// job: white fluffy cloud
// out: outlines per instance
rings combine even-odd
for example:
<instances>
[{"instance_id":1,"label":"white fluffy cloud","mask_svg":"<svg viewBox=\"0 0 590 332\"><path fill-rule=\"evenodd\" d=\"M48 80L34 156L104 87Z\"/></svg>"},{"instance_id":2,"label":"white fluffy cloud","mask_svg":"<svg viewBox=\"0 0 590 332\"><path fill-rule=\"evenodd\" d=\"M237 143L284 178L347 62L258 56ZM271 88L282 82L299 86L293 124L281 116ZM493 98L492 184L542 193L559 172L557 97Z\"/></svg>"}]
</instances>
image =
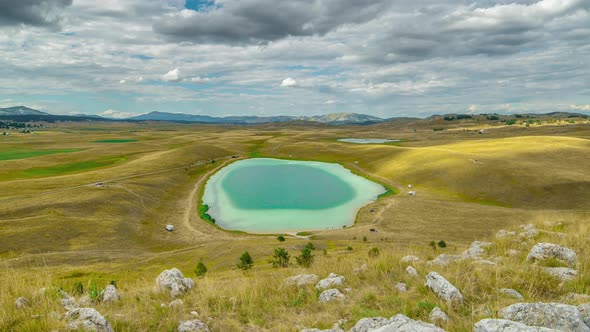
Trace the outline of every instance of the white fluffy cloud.
<instances>
[{"instance_id":1,"label":"white fluffy cloud","mask_svg":"<svg viewBox=\"0 0 590 332\"><path fill-rule=\"evenodd\" d=\"M573 104L569 106L570 108L570 109L582 111L590 111L590 104L584 105L577 105Z\"/></svg>"},{"instance_id":2,"label":"white fluffy cloud","mask_svg":"<svg viewBox=\"0 0 590 332\"><path fill-rule=\"evenodd\" d=\"M137 115L137 114L129 112L122 112L110 109L101 112L97 114L102 117L119 119L131 117Z\"/></svg>"},{"instance_id":3,"label":"white fluffy cloud","mask_svg":"<svg viewBox=\"0 0 590 332\"><path fill-rule=\"evenodd\" d=\"M280 86L283 87L296 87L298 84L296 80L290 77L286 77L281 83Z\"/></svg>"},{"instance_id":4,"label":"white fluffy cloud","mask_svg":"<svg viewBox=\"0 0 590 332\"><path fill-rule=\"evenodd\" d=\"M176 69L171 70L162 76L162 80L168 82L178 82L182 80L182 79L179 68L174 68Z\"/></svg>"}]
</instances>

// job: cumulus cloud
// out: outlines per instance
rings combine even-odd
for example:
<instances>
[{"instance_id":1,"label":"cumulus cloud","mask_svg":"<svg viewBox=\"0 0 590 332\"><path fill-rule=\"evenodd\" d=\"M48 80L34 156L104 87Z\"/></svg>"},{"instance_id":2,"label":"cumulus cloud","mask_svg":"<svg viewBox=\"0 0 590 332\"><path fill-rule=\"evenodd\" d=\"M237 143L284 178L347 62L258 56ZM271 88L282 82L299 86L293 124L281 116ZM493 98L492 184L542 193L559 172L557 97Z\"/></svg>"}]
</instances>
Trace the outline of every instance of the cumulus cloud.
<instances>
[{"instance_id":1,"label":"cumulus cloud","mask_svg":"<svg viewBox=\"0 0 590 332\"><path fill-rule=\"evenodd\" d=\"M182 79L179 68L174 68L176 69L171 70L162 76L162 80L168 82L180 82Z\"/></svg>"},{"instance_id":2,"label":"cumulus cloud","mask_svg":"<svg viewBox=\"0 0 590 332\"><path fill-rule=\"evenodd\" d=\"M474 104L470 105L469 106L467 109L468 112L471 113L476 113L479 109L480 108L476 105L472 105Z\"/></svg>"},{"instance_id":3,"label":"cumulus cloud","mask_svg":"<svg viewBox=\"0 0 590 332\"><path fill-rule=\"evenodd\" d=\"M286 77L281 83L280 86L283 87L296 87L298 84L296 80L290 77Z\"/></svg>"},{"instance_id":4,"label":"cumulus cloud","mask_svg":"<svg viewBox=\"0 0 590 332\"><path fill-rule=\"evenodd\" d=\"M210 81L210 78L204 77L194 77L190 79L190 82L199 84L206 83Z\"/></svg>"},{"instance_id":5,"label":"cumulus cloud","mask_svg":"<svg viewBox=\"0 0 590 332\"><path fill-rule=\"evenodd\" d=\"M124 112L118 111L111 109L109 109L102 112L98 113L98 115L103 117L110 118L114 118L118 119L127 118L134 116L138 115L137 114L129 112Z\"/></svg>"},{"instance_id":6,"label":"cumulus cloud","mask_svg":"<svg viewBox=\"0 0 590 332\"><path fill-rule=\"evenodd\" d=\"M5 25L22 25L20 24L35 26L57 27L61 21L64 8L72 5L72 0L0 0L0 26Z\"/></svg>"},{"instance_id":7,"label":"cumulus cloud","mask_svg":"<svg viewBox=\"0 0 590 332\"><path fill-rule=\"evenodd\" d=\"M211 43L223 43L242 44L266 42L277 40L290 36L302 36L323 35L340 27L347 24L356 24L368 21L379 15L388 5L389 1L361 0L295 0L287 1L265 0L223 0L213 10L197 11L185 9L168 15L154 24L154 31L175 39Z\"/></svg>"},{"instance_id":8,"label":"cumulus cloud","mask_svg":"<svg viewBox=\"0 0 590 332\"><path fill-rule=\"evenodd\" d=\"M573 110L586 111L590 111L590 104L584 105L577 105L573 104L568 107Z\"/></svg>"}]
</instances>

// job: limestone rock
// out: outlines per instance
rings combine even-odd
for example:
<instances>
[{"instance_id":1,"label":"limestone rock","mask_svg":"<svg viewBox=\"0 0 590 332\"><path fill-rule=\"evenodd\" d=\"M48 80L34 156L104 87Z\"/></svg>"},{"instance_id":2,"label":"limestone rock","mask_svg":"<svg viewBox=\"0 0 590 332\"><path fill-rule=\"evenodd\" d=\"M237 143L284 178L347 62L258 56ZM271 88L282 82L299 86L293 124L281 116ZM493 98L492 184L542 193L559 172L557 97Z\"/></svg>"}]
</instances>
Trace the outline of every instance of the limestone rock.
<instances>
[{"instance_id":1,"label":"limestone rock","mask_svg":"<svg viewBox=\"0 0 590 332\"><path fill-rule=\"evenodd\" d=\"M115 286L113 285L108 285L103 292L103 302L115 302L121 299Z\"/></svg>"},{"instance_id":2,"label":"limestone rock","mask_svg":"<svg viewBox=\"0 0 590 332\"><path fill-rule=\"evenodd\" d=\"M17 309L23 309L29 306L29 301L27 298L23 297L19 297L15 302Z\"/></svg>"},{"instance_id":3,"label":"limestone rock","mask_svg":"<svg viewBox=\"0 0 590 332\"><path fill-rule=\"evenodd\" d=\"M413 277L418 277L419 275L417 271L414 267L410 265L405 270L407 274Z\"/></svg>"},{"instance_id":4,"label":"limestone rock","mask_svg":"<svg viewBox=\"0 0 590 332\"><path fill-rule=\"evenodd\" d=\"M504 308L499 312L502 318L522 323L527 325L544 327L562 331L581 332L590 332L590 328L584 322L582 315L576 306L569 305L558 303L517 303Z\"/></svg>"},{"instance_id":5,"label":"limestone rock","mask_svg":"<svg viewBox=\"0 0 590 332\"><path fill-rule=\"evenodd\" d=\"M590 327L590 303L585 303L578 306L577 305L578 310L582 316L583 320L584 321L586 325Z\"/></svg>"},{"instance_id":6,"label":"limestone rock","mask_svg":"<svg viewBox=\"0 0 590 332\"><path fill-rule=\"evenodd\" d=\"M532 248L527 257L527 261L543 261L549 259L556 259L566 263L570 266L574 266L577 260L577 257L575 251L569 248L554 244L550 243L538 243Z\"/></svg>"},{"instance_id":7,"label":"limestone rock","mask_svg":"<svg viewBox=\"0 0 590 332\"><path fill-rule=\"evenodd\" d=\"M330 329L325 329L321 330L316 328L306 329L301 330L300 332L344 332L344 330L338 326L336 326Z\"/></svg>"},{"instance_id":8,"label":"limestone rock","mask_svg":"<svg viewBox=\"0 0 590 332\"><path fill-rule=\"evenodd\" d=\"M439 323L446 323L449 319L448 315L438 307L435 307L431 312L429 315L429 321L434 324Z\"/></svg>"},{"instance_id":9,"label":"limestone rock","mask_svg":"<svg viewBox=\"0 0 590 332\"><path fill-rule=\"evenodd\" d=\"M374 330L388 324L389 323L389 319L382 317L372 317L368 318L363 318L359 320L349 332L365 332Z\"/></svg>"},{"instance_id":10,"label":"limestone rock","mask_svg":"<svg viewBox=\"0 0 590 332\"><path fill-rule=\"evenodd\" d=\"M319 281L315 286L317 290L325 289L336 286L340 286L344 284L345 278L336 274L332 273L330 273L330 275L326 278Z\"/></svg>"},{"instance_id":11,"label":"limestone rock","mask_svg":"<svg viewBox=\"0 0 590 332\"><path fill-rule=\"evenodd\" d=\"M520 300L524 300L524 297L517 291L513 289L503 288L498 289L499 292L513 298Z\"/></svg>"},{"instance_id":12,"label":"limestone rock","mask_svg":"<svg viewBox=\"0 0 590 332\"><path fill-rule=\"evenodd\" d=\"M426 280L426 286L430 289L440 298L450 303L463 304L463 296L459 290L442 276L436 272L432 272L427 275Z\"/></svg>"},{"instance_id":13,"label":"limestone rock","mask_svg":"<svg viewBox=\"0 0 590 332\"><path fill-rule=\"evenodd\" d=\"M176 299L168 304L168 307L173 308L182 306L184 303L185 302L181 299Z\"/></svg>"},{"instance_id":14,"label":"limestone rock","mask_svg":"<svg viewBox=\"0 0 590 332\"><path fill-rule=\"evenodd\" d=\"M433 260L426 262L427 266L431 266L436 265L444 267L448 265L453 262L457 261L461 259L461 256L457 255L454 255L442 254Z\"/></svg>"},{"instance_id":15,"label":"limestone rock","mask_svg":"<svg viewBox=\"0 0 590 332\"><path fill-rule=\"evenodd\" d=\"M208 332L210 331L207 325L197 319L192 320L182 321L181 321L177 329L177 332Z\"/></svg>"},{"instance_id":16,"label":"limestone rock","mask_svg":"<svg viewBox=\"0 0 590 332\"><path fill-rule=\"evenodd\" d=\"M379 328L371 330L371 332L445 332L444 330L432 324L426 323L421 321L417 321L400 314L399 314L390 318L388 324Z\"/></svg>"},{"instance_id":17,"label":"limestone rock","mask_svg":"<svg viewBox=\"0 0 590 332\"><path fill-rule=\"evenodd\" d=\"M314 274L300 274L298 275L289 277L285 279L285 283L288 285L295 285L299 287L302 287L311 284L317 283L320 277Z\"/></svg>"},{"instance_id":18,"label":"limestone rock","mask_svg":"<svg viewBox=\"0 0 590 332\"><path fill-rule=\"evenodd\" d=\"M563 267L544 267L543 270L550 275L560 280L561 281L569 281L573 279L577 276L578 272L578 271L569 268Z\"/></svg>"},{"instance_id":19,"label":"limestone rock","mask_svg":"<svg viewBox=\"0 0 590 332\"><path fill-rule=\"evenodd\" d=\"M184 278L182 272L176 268L168 270L164 270L157 278L156 283L159 289L163 291L169 291L172 297L176 297L181 295L191 289L194 285L194 281L189 278Z\"/></svg>"},{"instance_id":20,"label":"limestone rock","mask_svg":"<svg viewBox=\"0 0 590 332\"><path fill-rule=\"evenodd\" d=\"M522 225L520 226L521 232L519 233L519 237L524 238L533 238L539 234L539 232L533 224L529 224L527 225Z\"/></svg>"},{"instance_id":21,"label":"limestone rock","mask_svg":"<svg viewBox=\"0 0 590 332\"><path fill-rule=\"evenodd\" d=\"M514 236L516 235L516 232L514 231L509 231L502 229L496 233L496 238L504 238Z\"/></svg>"},{"instance_id":22,"label":"limestone rock","mask_svg":"<svg viewBox=\"0 0 590 332\"><path fill-rule=\"evenodd\" d=\"M401 262L404 263L414 263L419 261L420 259L419 257L412 255L407 255L403 257L402 256Z\"/></svg>"},{"instance_id":23,"label":"limestone rock","mask_svg":"<svg viewBox=\"0 0 590 332\"><path fill-rule=\"evenodd\" d=\"M66 318L71 321L68 325L68 329L73 329L93 331L102 332L114 332L110 324L99 312L92 308L73 308L66 313Z\"/></svg>"},{"instance_id":24,"label":"limestone rock","mask_svg":"<svg viewBox=\"0 0 590 332\"><path fill-rule=\"evenodd\" d=\"M484 319L474 324L474 332L558 332L558 330L551 329L542 327L530 326L517 322L501 319Z\"/></svg>"},{"instance_id":25,"label":"limestone rock","mask_svg":"<svg viewBox=\"0 0 590 332\"><path fill-rule=\"evenodd\" d=\"M403 293L407 291L407 285L405 283L399 282L394 286L395 289L401 293Z\"/></svg>"},{"instance_id":26,"label":"limestone rock","mask_svg":"<svg viewBox=\"0 0 590 332\"><path fill-rule=\"evenodd\" d=\"M519 250L514 249L511 249L507 250L506 254L509 256L515 256L521 253Z\"/></svg>"},{"instance_id":27,"label":"limestone rock","mask_svg":"<svg viewBox=\"0 0 590 332\"><path fill-rule=\"evenodd\" d=\"M492 246L492 243L489 242L475 241L470 245L470 248L463 252L461 256L464 259L480 259L485 253L485 248Z\"/></svg>"},{"instance_id":28,"label":"limestone rock","mask_svg":"<svg viewBox=\"0 0 590 332\"><path fill-rule=\"evenodd\" d=\"M64 291L63 290L59 290L59 294L61 298L61 304L64 308L69 310L69 309L77 307L77 304L75 298L71 296Z\"/></svg>"},{"instance_id":29,"label":"limestone rock","mask_svg":"<svg viewBox=\"0 0 590 332\"><path fill-rule=\"evenodd\" d=\"M321 293L319 297L319 301L320 303L324 303L345 298L345 295L341 293L338 289L328 289Z\"/></svg>"},{"instance_id":30,"label":"limestone rock","mask_svg":"<svg viewBox=\"0 0 590 332\"><path fill-rule=\"evenodd\" d=\"M355 275L359 275L361 273L367 270L367 264L362 264L361 266L354 269L354 273Z\"/></svg>"},{"instance_id":31,"label":"limestone rock","mask_svg":"<svg viewBox=\"0 0 590 332\"><path fill-rule=\"evenodd\" d=\"M85 307L89 306L94 302L89 295L85 295L78 299L77 304L78 307Z\"/></svg>"}]
</instances>

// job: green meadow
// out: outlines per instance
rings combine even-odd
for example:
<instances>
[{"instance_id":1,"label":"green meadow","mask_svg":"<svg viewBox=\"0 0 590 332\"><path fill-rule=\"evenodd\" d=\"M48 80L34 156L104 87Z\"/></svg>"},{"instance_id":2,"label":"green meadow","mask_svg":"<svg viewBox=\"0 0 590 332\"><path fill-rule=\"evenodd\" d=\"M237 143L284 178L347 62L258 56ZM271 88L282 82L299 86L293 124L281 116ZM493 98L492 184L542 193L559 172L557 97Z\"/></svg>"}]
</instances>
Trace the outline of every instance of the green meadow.
<instances>
[{"instance_id":1,"label":"green meadow","mask_svg":"<svg viewBox=\"0 0 590 332\"><path fill-rule=\"evenodd\" d=\"M58 149L36 150L22 150L16 149L4 151L0 151L0 161L11 160L24 159L42 156L56 154L76 152L84 150L80 148L75 148L73 149Z\"/></svg>"}]
</instances>

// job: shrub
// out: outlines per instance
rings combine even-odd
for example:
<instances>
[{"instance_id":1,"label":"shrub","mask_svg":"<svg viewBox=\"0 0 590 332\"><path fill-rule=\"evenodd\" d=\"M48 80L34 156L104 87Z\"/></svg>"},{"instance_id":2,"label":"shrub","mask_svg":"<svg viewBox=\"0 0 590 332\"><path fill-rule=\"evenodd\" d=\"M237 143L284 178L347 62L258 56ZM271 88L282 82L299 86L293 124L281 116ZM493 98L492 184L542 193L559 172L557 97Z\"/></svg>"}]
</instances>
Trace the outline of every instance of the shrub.
<instances>
[{"instance_id":1,"label":"shrub","mask_svg":"<svg viewBox=\"0 0 590 332\"><path fill-rule=\"evenodd\" d=\"M287 251L283 248L275 248L273 257L271 261L273 267L288 267L289 261L289 255Z\"/></svg>"},{"instance_id":2,"label":"shrub","mask_svg":"<svg viewBox=\"0 0 590 332\"><path fill-rule=\"evenodd\" d=\"M246 251L241 255L240 259L240 263L236 265L241 269L244 270L246 270L251 269L254 263L252 258L248 252Z\"/></svg>"},{"instance_id":3,"label":"shrub","mask_svg":"<svg viewBox=\"0 0 590 332\"><path fill-rule=\"evenodd\" d=\"M437 246L436 241L431 241L429 245L434 249L432 250L436 250L437 248Z\"/></svg>"},{"instance_id":4,"label":"shrub","mask_svg":"<svg viewBox=\"0 0 590 332\"><path fill-rule=\"evenodd\" d=\"M306 247L302 250L300 255L296 257L297 264L303 267L309 267L312 265L314 257L311 253L311 249L306 246Z\"/></svg>"},{"instance_id":5,"label":"shrub","mask_svg":"<svg viewBox=\"0 0 590 332\"><path fill-rule=\"evenodd\" d=\"M363 236L363 240L362 238L363 242L367 242L367 237L365 236Z\"/></svg>"},{"instance_id":6,"label":"shrub","mask_svg":"<svg viewBox=\"0 0 590 332\"><path fill-rule=\"evenodd\" d=\"M283 235L279 235L277 238L277 239L279 242L283 242L285 241L285 237Z\"/></svg>"},{"instance_id":7,"label":"shrub","mask_svg":"<svg viewBox=\"0 0 590 332\"><path fill-rule=\"evenodd\" d=\"M201 258L197 264L195 269L194 271L198 278L206 274L207 270L207 269Z\"/></svg>"},{"instance_id":8,"label":"shrub","mask_svg":"<svg viewBox=\"0 0 590 332\"><path fill-rule=\"evenodd\" d=\"M368 251L369 258L370 257L375 257L379 256L380 253L379 248L375 247L374 247L372 248Z\"/></svg>"},{"instance_id":9,"label":"shrub","mask_svg":"<svg viewBox=\"0 0 590 332\"><path fill-rule=\"evenodd\" d=\"M305 247L305 248L309 248L311 250L315 250L315 247L312 242L308 242Z\"/></svg>"},{"instance_id":10,"label":"shrub","mask_svg":"<svg viewBox=\"0 0 590 332\"><path fill-rule=\"evenodd\" d=\"M199 204L198 211L201 219L202 219L210 223L215 224L215 219L210 216L212 215L208 214L209 208L210 207L206 204L201 204L200 206Z\"/></svg>"},{"instance_id":11,"label":"shrub","mask_svg":"<svg viewBox=\"0 0 590 332\"><path fill-rule=\"evenodd\" d=\"M353 247L352 246L348 246L347 249L348 251L352 251L353 249Z\"/></svg>"},{"instance_id":12,"label":"shrub","mask_svg":"<svg viewBox=\"0 0 590 332\"><path fill-rule=\"evenodd\" d=\"M438 243L438 247L442 248L446 248L447 246L446 242L444 240L440 240Z\"/></svg>"}]
</instances>

